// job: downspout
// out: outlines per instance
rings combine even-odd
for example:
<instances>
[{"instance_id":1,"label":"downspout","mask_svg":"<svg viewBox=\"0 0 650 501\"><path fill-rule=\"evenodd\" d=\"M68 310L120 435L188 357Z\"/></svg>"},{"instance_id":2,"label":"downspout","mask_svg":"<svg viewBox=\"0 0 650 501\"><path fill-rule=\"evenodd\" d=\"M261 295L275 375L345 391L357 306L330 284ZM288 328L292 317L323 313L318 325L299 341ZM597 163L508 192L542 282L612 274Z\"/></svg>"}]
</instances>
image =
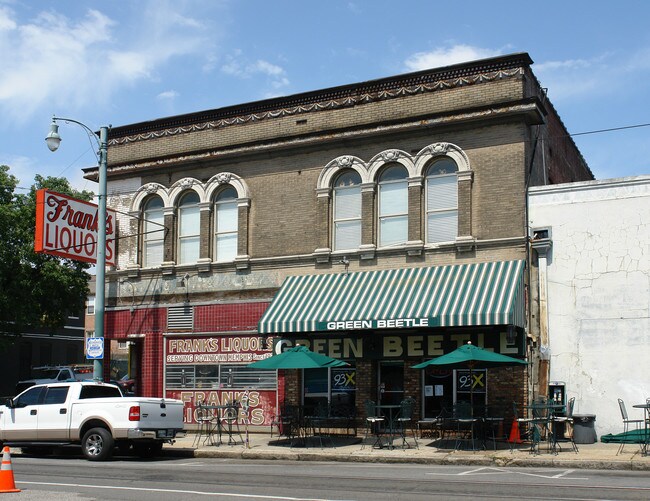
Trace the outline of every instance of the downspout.
<instances>
[{"instance_id":1,"label":"downspout","mask_svg":"<svg viewBox=\"0 0 650 501\"><path fill-rule=\"evenodd\" d=\"M529 201L529 195L528 191L533 168L537 145L540 133L540 126L537 125L529 165L526 173L525 186L525 228L526 250L526 263L528 278L528 286L530 289L532 282L531 249L528 244L530 240ZM532 301L532 295L529 288L528 299L528 308L529 316L532 311L531 303ZM533 385L532 389L534 395L534 369L532 369L533 365L530 365L532 372L531 376ZM538 371L543 369L540 364ZM533 358L533 351L531 350L531 358ZM532 322L528 322L529 329Z\"/></svg>"},{"instance_id":2,"label":"downspout","mask_svg":"<svg viewBox=\"0 0 650 501\"><path fill-rule=\"evenodd\" d=\"M548 319L548 275L547 271L548 263L548 258L552 245L552 241L550 237L550 229L541 229L535 230L531 244L533 249L537 252L538 260L538 272L539 318L538 318L540 331L539 350L540 357L539 364L539 396L547 399L550 368L550 349Z\"/></svg>"},{"instance_id":3,"label":"downspout","mask_svg":"<svg viewBox=\"0 0 650 501\"><path fill-rule=\"evenodd\" d=\"M538 256L538 269L539 331L538 347L539 355L537 380L538 386L538 392L537 397L547 399L550 367L550 352L549 343L547 297L547 254L550 249L551 243L549 236L550 231L546 229L535 231L535 235L531 235L529 212L529 189L534 165L537 146L540 140L541 126L537 125L536 132L525 182L525 224L527 241L532 244L526 246L528 269L528 280L529 288L532 283L531 248L536 249ZM544 184L547 184L545 157L542 144L542 155ZM532 294L529 294L529 301L532 301ZM547 94L543 91L543 101ZM532 310L529 304L529 312Z\"/></svg>"}]
</instances>

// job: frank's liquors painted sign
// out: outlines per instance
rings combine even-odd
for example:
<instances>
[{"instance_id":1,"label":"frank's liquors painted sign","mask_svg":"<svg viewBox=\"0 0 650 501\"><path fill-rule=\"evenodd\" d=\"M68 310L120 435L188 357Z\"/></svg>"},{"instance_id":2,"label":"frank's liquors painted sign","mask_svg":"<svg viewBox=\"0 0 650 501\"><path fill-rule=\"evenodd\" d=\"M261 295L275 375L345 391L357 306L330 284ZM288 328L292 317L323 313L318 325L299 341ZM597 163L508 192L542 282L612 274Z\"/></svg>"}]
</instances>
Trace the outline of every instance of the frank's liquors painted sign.
<instances>
[{"instance_id":1,"label":"frank's liquors painted sign","mask_svg":"<svg viewBox=\"0 0 650 501\"><path fill-rule=\"evenodd\" d=\"M106 249L105 256L107 265L115 265L115 245L116 223L115 211L107 210L105 225L98 222L98 209L97 205L45 189L41 189L36 192L36 216L35 251L81 261L96 263L98 234L98 228L106 230Z\"/></svg>"}]
</instances>

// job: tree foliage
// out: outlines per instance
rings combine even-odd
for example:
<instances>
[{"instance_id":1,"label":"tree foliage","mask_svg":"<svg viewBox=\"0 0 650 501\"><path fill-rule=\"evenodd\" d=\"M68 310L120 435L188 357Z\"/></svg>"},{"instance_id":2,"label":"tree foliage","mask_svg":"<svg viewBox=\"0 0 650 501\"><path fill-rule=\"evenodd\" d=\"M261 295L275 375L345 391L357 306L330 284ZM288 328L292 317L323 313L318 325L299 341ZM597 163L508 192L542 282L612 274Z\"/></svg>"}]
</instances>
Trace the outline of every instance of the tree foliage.
<instances>
[{"instance_id":1,"label":"tree foliage","mask_svg":"<svg viewBox=\"0 0 650 501\"><path fill-rule=\"evenodd\" d=\"M17 193L18 179L9 174L9 166L0 165L0 337L20 334L31 327L44 328L52 331L63 326L68 315L82 310L88 293L89 264L34 252L36 201L36 190L45 188L87 201L92 199L92 192L74 190L65 178L35 176L35 183L28 193Z\"/></svg>"}]
</instances>

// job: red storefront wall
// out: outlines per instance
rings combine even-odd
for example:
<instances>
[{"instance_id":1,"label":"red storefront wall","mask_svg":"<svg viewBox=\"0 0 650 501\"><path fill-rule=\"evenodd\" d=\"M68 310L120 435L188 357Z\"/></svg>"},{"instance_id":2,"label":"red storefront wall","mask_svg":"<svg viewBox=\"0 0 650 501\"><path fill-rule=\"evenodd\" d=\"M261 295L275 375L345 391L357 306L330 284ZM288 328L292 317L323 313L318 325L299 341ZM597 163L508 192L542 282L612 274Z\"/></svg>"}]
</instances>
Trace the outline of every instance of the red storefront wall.
<instances>
[{"instance_id":1,"label":"red storefront wall","mask_svg":"<svg viewBox=\"0 0 650 501\"><path fill-rule=\"evenodd\" d=\"M167 331L167 307L139 308L132 312L128 310L107 311L105 315L105 340L131 341L135 343L138 351L139 365L136 386L139 396L163 397L164 369L164 349L163 336ZM248 303L237 303L193 306L194 327L188 335L199 336L203 333L218 333L222 335L229 332L256 331L259 320L270 302L252 302ZM104 367L106 377L108 377L110 353L107 349ZM183 331L173 331L177 335L182 335Z\"/></svg>"}]
</instances>

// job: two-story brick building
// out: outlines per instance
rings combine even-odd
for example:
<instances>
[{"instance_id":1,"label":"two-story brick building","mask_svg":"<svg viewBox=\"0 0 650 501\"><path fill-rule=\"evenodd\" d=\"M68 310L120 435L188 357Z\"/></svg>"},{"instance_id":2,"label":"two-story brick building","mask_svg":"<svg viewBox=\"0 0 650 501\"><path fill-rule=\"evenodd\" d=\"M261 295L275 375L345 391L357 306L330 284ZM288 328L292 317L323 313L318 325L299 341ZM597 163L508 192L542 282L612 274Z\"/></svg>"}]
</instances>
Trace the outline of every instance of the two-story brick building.
<instances>
[{"instance_id":1,"label":"two-story brick building","mask_svg":"<svg viewBox=\"0 0 650 501\"><path fill-rule=\"evenodd\" d=\"M546 361L540 358L536 286L528 240L527 189L531 186L592 179L591 173L531 70L532 59L521 53L113 128L109 133L108 206L119 211L118 265L107 273L106 337L130 342L138 368L138 385L143 394L176 396L188 401L188 422L195 402L236 399L247 387L251 392L252 424L268 424L278 405L285 401L308 404L323 401L354 406L362 417L364 401L396 402L408 395L417 399L417 415L426 417L467 398L473 383L475 401L509 412L512 402L545 393ZM530 361L529 366L475 372L472 383L463 371L411 369L414 364L450 351L467 341ZM246 370L247 364L283 347L299 343L351 363L348 369L267 372Z\"/></svg>"}]
</instances>

